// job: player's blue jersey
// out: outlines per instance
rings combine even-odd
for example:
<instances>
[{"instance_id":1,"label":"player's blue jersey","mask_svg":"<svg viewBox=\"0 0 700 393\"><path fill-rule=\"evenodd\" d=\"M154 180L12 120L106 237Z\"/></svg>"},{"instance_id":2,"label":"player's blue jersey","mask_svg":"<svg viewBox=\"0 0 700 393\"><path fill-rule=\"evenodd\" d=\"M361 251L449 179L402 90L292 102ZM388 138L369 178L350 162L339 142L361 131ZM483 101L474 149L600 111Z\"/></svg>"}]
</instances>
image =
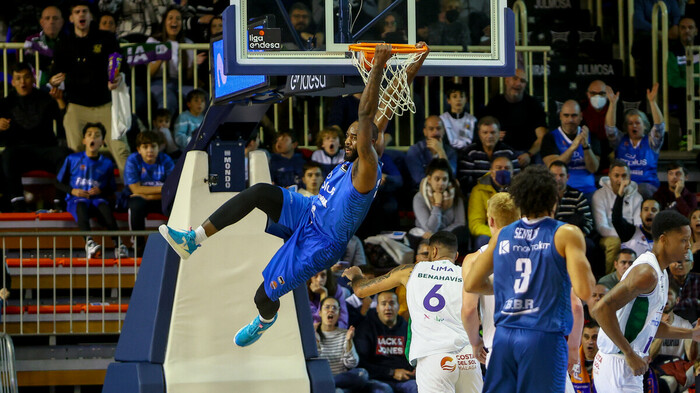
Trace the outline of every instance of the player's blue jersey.
<instances>
[{"instance_id":1,"label":"player's blue jersey","mask_svg":"<svg viewBox=\"0 0 700 393\"><path fill-rule=\"evenodd\" d=\"M139 182L143 186L162 186L167 176L171 173L174 168L174 162L169 156L163 153L159 153L154 164L149 164L145 162L139 153L132 153L127 159L124 171L124 178L126 186Z\"/></svg>"},{"instance_id":2,"label":"player's blue jersey","mask_svg":"<svg viewBox=\"0 0 700 393\"><path fill-rule=\"evenodd\" d=\"M102 190L115 189L114 172L114 166L111 160L100 154L95 160L87 156L85 152L78 152L70 155L65 159L64 163L57 176L60 182L68 173L70 177L69 185L73 188L87 191L96 186ZM66 200L76 198L70 194L67 194Z\"/></svg>"},{"instance_id":3,"label":"player's blue jersey","mask_svg":"<svg viewBox=\"0 0 700 393\"><path fill-rule=\"evenodd\" d=\"M494 321L497 328L501 326L505 327L535 330L545 332L568 334L571 330L573 322L570 299L571 283L564 258L557 252L554 242L555 233L564 223L547 217L528 224L523 220L519 220L503 228L499 233L497 245L493 253L495 309Z\"/></svg>"},{"instance_id":4,"label":"player's blue jersey","mask_svg":"<svg viewBox=\"0 0 700 393\"><path fill-rule=\"evenodd\" d=\"M320 189L319 194L314 198L311 210L312 225L319 231L340 242L347 242L355 233L364 219L376 194L381 178L381 162L377 168L377 182L373 190L365 194L358 192L352 184L352 174L353 162L345 162L336 166L326 178Z\"/></svg>"},{"instance_id":5,"label":"player's blue jersey","mask_svg":"<svg viewBox=\"0 0 700 393\"><path fill-rule=\"evenodd\" d=\"M630 170L630 176L631 180L640 183L648 183L659 187L660 183L657 175L657 171L659 154L652 149L649 144L649 135L644 136L635 149L628 135L625 135L621 140L616 150L616 157L628 163Z\"/></svg>"}]
</instances>

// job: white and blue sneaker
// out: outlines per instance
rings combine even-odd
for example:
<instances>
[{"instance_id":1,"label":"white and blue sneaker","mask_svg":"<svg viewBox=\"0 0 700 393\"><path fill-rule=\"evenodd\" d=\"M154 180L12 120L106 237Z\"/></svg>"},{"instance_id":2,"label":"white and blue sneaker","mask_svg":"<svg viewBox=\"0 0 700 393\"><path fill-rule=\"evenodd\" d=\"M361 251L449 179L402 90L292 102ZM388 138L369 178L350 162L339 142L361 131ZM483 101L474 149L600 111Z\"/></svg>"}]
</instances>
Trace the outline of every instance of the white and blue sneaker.
<instances>
[{"instance_id":1,"label":"white and blue sneaker","mask_svg":"<svg viewBox=\"0 0 700 393\"><path fill-rule=\"evenodd\" d=\"M195 233L192 229L185 231L173 229L164 224L159 226L159 231L164 238L178 254L183 259L187 259L200 245L196 244L195 239Z\"/></svg>"},{"instance_id":2,"label":"white and blue sneaker","mask_svg":"<svg viewBox=\"0 0 700 393\"><path fill-rule=\"evenodd\" d=\"M250 324L240 329L236 334L234 339L234 343L238 346L243 347L250 345L257 341L261 336L268 328L274 324L277 318L277 313L270 323L261 322L259 314Z\"/></svg>"}]
</instances>

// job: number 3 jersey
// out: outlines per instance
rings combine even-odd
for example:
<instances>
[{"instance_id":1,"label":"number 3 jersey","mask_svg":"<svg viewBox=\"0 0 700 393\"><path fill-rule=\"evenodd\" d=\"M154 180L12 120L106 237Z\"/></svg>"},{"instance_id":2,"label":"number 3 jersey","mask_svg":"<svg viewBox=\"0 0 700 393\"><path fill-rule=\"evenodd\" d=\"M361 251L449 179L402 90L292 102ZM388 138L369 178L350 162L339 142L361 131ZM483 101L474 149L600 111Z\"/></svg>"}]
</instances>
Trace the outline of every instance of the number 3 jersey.
<instances>
[{"instance_id":1,"label":"number 3 jersey","mask_svg":"<svg viewBox=\"0 0 700 393\"><path fill-rule=\"evenodd\" d=\"M534 220L521 219L503 228L498 235L498 241L493 253L495 310L494 319L496 327L502 327L537 330L541 332L560 333L566 336L571 330L573 322L570 299L571 283L566 267L565 259L556 250L554 242L555 232L565 223L546 217Z\"/></svg>"},{"instance_id":2,"label":"number 3 jersey","mask_svg":"<svg viewBox=\"0 0 700 393\"><path fill-rule=\"evenodd\" d=\"M463 283L461 267L454 265L451 261L445 260L428 262L420 262L414 266L406 286L406 299L411 318L409 336L409 347L408 358L412 365L416 365L416 359L435 354L444 353L455 353L460 351L470 342L462 324L461 315Z\"/></svg>"}]
</instances>

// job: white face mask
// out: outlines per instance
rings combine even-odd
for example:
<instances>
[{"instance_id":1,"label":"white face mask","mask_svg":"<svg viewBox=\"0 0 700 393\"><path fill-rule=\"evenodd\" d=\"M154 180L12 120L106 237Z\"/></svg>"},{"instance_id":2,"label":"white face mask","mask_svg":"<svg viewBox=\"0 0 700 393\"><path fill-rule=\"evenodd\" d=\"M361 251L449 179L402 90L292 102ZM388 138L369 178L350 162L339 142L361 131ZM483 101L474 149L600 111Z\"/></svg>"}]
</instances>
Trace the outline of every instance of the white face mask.
<instances>
[{"instance_id":1,"label":"white face mask","mask_svg":"<svg viewBox=\"0 0 700 393\"><path fill-rule=\"evenodd\" d=\"M607 102L607 98L599 95L595 95L589 99L591 104L596 110L600 110L601 109L605 106Z\"/></svg>"}]
</instances>

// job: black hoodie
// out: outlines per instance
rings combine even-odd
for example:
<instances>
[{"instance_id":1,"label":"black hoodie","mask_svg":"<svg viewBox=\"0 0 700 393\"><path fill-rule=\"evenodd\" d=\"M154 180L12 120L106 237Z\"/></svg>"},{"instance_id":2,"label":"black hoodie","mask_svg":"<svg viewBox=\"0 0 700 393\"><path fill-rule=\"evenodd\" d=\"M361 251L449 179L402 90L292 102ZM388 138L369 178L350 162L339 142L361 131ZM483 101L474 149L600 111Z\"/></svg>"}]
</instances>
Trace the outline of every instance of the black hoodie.
<instances>
[{"instance_id":1,"label":"black hoodie","mask_svg":"<svg viewBox=\"0 0 700 393\"><path fill-rule=\"evenodd\" d=\"M358 366L367 370L371 379L393 381L393 373L395 369L413 370L405 355L405 350L408 343L407 337L408 323L402 318L397 316L398 320L396 325L392 328L387 327L379 319L375 309L368 310L367 317L357 326L354 341L360 361Z\"/></svg>"}]
</instances>

